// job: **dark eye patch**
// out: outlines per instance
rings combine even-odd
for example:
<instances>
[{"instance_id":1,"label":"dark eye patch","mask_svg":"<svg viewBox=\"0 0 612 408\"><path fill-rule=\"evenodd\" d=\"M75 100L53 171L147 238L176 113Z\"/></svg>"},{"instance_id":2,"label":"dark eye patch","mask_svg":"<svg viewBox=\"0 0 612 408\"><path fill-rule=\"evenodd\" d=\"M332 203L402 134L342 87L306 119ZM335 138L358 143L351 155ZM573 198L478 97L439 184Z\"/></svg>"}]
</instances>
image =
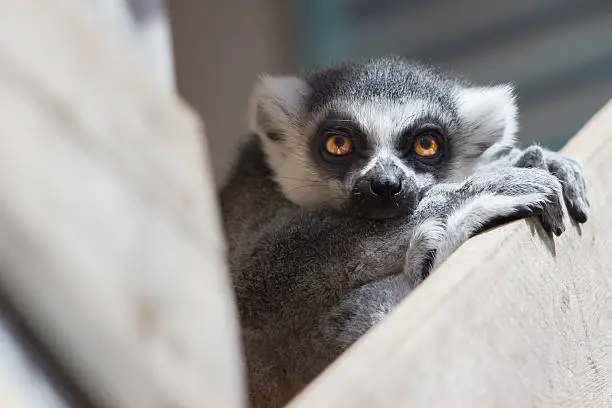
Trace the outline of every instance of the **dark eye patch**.
<instances>
[{"instance_id":1,"label":"dark eye patch","mask_svg":"<svg viewBox=\"0 0 612 408\"><path fill-rule=\"evenodd\" d=\"M429 116L423 116L415 121L408 127L399 132L394 145L398 155L407 166L413 169L417 173L428 173L433 175L438 179L444 178L450 170L450 161L453 155L453 151L449 133L449 128L437 118ZM414 150L415 141L422 136L427 136L434 137L439 147L439 153L432 157L423 157L416 154Z\"/></svg>"},{"instance_id":2,"label":"dark eye patch","mask_svg":"<svg viewBox=\"0 0 612 408\"><path fill-rule=\"evenodd\" d=\"M396 139L396 149L403 154L408 154L416 138L420 135L431 133L442 144L442 148L446 150L448 139L448 129L437 120L426 116L415 121L407 128L401 131Z\"/></svg>"},{"instance_id":3,"label":"dark eye patch","mask_svg":"<svg viewBox=\"0 0 612 408\"><path fill-rule=\"evenodd\" d=\"M366 135L363 129L359 123L348 115L340 112L330 111L325 118L321 122L312 136L313 144L320 144L326 134L337 132L345 136L349 136L355 148L355 154L362 156L367 155L368 143Z\"/></svg>"},{"instance_id":4,"label":"dark eye patch","mask_svg":"<svg viewBox=\"0 0 612 408\"><path fill-rule=\"evenodd\" d=\"M367 139L361 126L352 118L348 115L332 111L321 121L311 136L311 157L314 162L321 166L322 172L332 178L343 179L347 174L363 166L365 161L367 161L368 149ZM325 142L335 133L343 137L350 138L353 150L351 154L337 157L331 156L325 153Z\"/></svg>"}]
</instances>

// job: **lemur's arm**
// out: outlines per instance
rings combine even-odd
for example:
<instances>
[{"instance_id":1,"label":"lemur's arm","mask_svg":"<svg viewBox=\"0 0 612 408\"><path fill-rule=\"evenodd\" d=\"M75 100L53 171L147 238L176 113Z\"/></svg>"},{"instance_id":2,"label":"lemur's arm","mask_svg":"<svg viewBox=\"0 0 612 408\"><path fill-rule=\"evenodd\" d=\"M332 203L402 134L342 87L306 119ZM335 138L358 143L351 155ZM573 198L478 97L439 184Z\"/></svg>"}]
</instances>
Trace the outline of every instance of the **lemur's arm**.
<instances>
[{"instance_id":1,"label":"lemur's arm","mask_svg":"<svg viewBox=\"0 0 612 408\"><path fill-rule=\"evenodd\" d=\"M429 263L422 270L422 274L427 275L430 269L440 264L466 240L479 232L515 219L523 218L530 215L538 215L545 230L560 235L563 231L563 208L560 197L564 200L569 215L576 223L584 223L587 219L588 202L586 184L581 166L575 161L561 154L533 145L525 149L512 148L490 159L458 188L445 184L433 187L421 202L413 218L415 226L406 262L413 268L415 264L410 258L423 256L417 246L426 245L433 240L427 236L437 235L441 238L433 245L429 245L429 256L424 260ZM445 207L444 215L436 216L440 206ZM420 233L425 237L419 238Z\"/></svg>"},{"instance_id":2,"label":"lemur's arm","mask_svg":"<svg viewBox=\"0 0 612 408\"><path fill-rule=\"evenodd\" d=\"M436 185L425 194L411 218L405 263L403 272L363 286L352 292L336 307L331 316L338 331L336 337L341 343L349 344L361 336L391 310L438 265L446 259L462 244L472 236L487 228L509 219L516 219L534 215L539 216L545 229L559 236L564 230L561 182L550 171L539 168L527 168L500 166L500 168L471 176L461 183Z\"/></svg>"},{"instance_id":3,"label":"lemur's arm","mask_svg":"<svg viewBox=\"0 0 612 408\"><path fill-rule=\"evenodd\" d=\"M563 191L560 180L551 172L538 166L530 167L503 167L483 173L476 174L457 184L441 184L433 187L422 199L412 218L411 238L406 258L405 273L421 279L447 258L466 240L484 230L513 219L523 218L534 215L538 216L547 232L559 235L564 231L563 208L561 201Z\"/></svg>"}]
</instances>

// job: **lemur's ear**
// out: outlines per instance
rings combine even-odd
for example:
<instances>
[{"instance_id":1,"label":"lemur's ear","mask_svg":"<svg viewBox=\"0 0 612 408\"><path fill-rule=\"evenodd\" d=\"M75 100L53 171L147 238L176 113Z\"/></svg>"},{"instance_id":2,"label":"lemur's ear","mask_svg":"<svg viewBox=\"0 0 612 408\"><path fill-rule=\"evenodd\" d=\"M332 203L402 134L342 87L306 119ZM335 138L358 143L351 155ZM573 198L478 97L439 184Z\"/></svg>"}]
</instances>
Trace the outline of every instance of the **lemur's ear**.
<instances>
[{"instance_id":1,"label":"lemur's ear","mask_svg":"<svg viewBox=\"0 0 612 408\"><path fill-rule=\"evenodd\" d=\"M481 153L493 145L508 146L513 145L518 127L517 117L518 111L515 100L513 87L509 85L500 85L489 87L482 87L460 88L457 95L457 104L462 124L462 133L466 135L473 147L478 147Z\"/></svg>"},{"instance_id":2,"label":"lemur's ear","mask_svg":"<svg viewBox=\"0 0 612 408\"><path fill-rule=\"evenodd\" d=\"M303 79L296 77L277 77L263 76L256 84L251 96L249 111L249 129L261 137L266 137L272 140L280 140L304 114L304 105L309 92L309 86Z\"/></svg>"}]
</instances>

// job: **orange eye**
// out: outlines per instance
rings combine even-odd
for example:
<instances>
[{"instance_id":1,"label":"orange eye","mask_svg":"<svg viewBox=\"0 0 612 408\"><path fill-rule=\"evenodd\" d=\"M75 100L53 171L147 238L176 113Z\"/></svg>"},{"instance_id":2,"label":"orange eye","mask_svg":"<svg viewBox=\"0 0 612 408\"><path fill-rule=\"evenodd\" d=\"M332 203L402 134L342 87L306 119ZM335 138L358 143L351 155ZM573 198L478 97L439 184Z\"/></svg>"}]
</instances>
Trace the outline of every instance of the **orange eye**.
<instances>
[{"instance_id":1,"label":"orange eye","mask_svg":"<svg viewBox=\"0 0 612 408\"><path fill-rule=\"evenodd\" d=\"M439 149L439 145L435 138L428 135L418 136L414 143L414 150L417 155L424 157L429 157L433 156L437 153Z\"/></svg>"},{"instance_id":2,"label":"orange eye","mask_svg":"<svg viewBox=\"0 0 612 408\"><path fill-rule=\"evenodd\" d=\"M336 134L332 134L326 138L324 145L326 152L334 156L343 156L348 154L352 152L352 141L348 137L341 135Z\"/></svg>"}]
</instances>

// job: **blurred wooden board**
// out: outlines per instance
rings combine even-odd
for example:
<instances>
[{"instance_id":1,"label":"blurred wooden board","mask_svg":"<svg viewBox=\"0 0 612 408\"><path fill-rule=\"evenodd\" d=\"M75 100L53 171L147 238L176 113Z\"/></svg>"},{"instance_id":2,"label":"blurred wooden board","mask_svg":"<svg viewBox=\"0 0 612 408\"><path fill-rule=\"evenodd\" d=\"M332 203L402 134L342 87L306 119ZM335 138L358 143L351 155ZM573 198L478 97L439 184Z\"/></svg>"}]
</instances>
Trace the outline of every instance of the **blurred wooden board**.
<instances>
[{"instance_id":1,"label":"blurred wooden board","mask_svg":"<svg viewBox=\"0 0 612 408\"><path fill-rule=\"evenodd\" d=\"M116 407L239 407L244 405L242 371L232 292L225 265L224 247L201 124L188 107L150 79L109 33L90 21L76 1L0 0L0 191L0 289L31 324L35 333L64 366L69 375L100 405Z\"/></svg>"}]
</instances>

